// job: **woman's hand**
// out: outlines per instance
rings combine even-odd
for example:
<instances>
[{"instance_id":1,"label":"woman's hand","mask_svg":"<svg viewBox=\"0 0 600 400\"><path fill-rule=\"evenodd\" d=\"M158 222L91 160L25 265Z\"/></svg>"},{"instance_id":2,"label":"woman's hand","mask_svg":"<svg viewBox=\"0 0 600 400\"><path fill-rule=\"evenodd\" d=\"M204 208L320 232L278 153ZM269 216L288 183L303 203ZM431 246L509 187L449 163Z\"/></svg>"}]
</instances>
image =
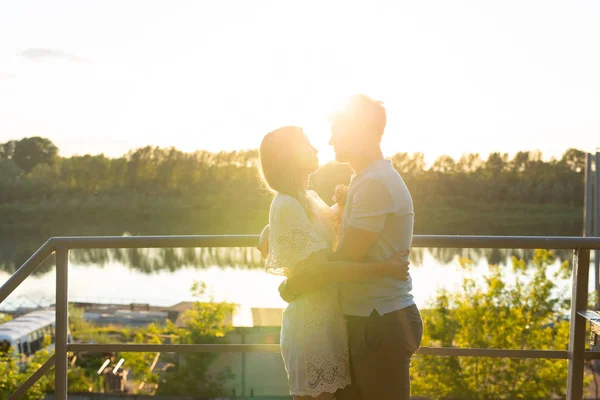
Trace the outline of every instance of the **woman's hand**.
<instances>
[{"instance_id":1,"label":"woman's hand","mask_svg":"<svg viewBox=\"0 0 600 400\"><path fill-rule=\"evenodd\" d=\"M297 296L295 294L291 293L289 289L288 288L288 279L287 279L283 281L282 282L278 288L280 296L285 302L290 303L295 300Z\"/></svg>"},{"instance_id":2,"label":"woman's hand","mask_svg":"<svg viewBox=\"0 0 600 400\"><path fill-rule=\"evenodd\" d=\"M268 242L269 234L269 225L266 225L260 235L259 242L257 246L257 248L261 253L264 259L266 259L268 255L269 249L269 240Z\"/></svg>"},{"instance_id":3,"label":"woman's hand","mask_svg":"<svg viewBox=\"0 0 600 400\"><path fill-rule=\"evenodd\" d=\"M410 262L406 258L410 253L410 251L403 251L397 253L389 259L387 261L388 266L386 275L394 278L400 280L407 280L409 275L409 268Z\"/></svg>"},{"instance_id":4,"label":"woman's hand","mask_svg":"<svg viewBox=\"0 0 600 400\"><path fill-rule=\"evenodd\" d=\"M332 200L336 203L338 204L337 210L340 216L341 216L346 205L347 198L348 186L346 185L341 184L336 186Z\"/></svg>"}]
</instances>

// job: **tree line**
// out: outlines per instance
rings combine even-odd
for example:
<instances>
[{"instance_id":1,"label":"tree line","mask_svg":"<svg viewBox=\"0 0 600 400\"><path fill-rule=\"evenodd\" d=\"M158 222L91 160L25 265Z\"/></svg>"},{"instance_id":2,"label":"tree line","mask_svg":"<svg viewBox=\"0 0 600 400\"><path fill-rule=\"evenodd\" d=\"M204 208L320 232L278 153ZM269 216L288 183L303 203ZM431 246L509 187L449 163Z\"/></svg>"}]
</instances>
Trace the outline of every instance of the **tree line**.
<instances>
[{"instance_id":1,"label":"tree line","mask_svg":"<svg viewBox=\"0 0 600 400\"><path fill-rule=\"evenodd\" d=\"M59 157L59 149L48 138L30 137L0 144L0 214L8 224L2 229L22 230L65 219L86 222L79 231L88 234L103 234L120 231L153 232L160 226L161 233L190 233L200 228L207 233L255 233L266 223L271 196L259 178L257 150L212 153L207 151L183 152L174 148L145 147L130 151L121 157L112 158L101 155ZM492 153L485 159L477 154L465 154L458 161L446 155L438 157L432 165L427 167L423 153L398 153L391 157L394 167L400 172L411 191L416 209L416 233L510 233L513 226L522 226L524 217L532 229L522 234L542 233L555 227L555 234L578 234L581 226L580 215L583 199L585 152L575 149L567 149L561 158L544 159L539 151L521 151L511 158L506 154ZM350 182L351 170L346 164L328 163L312 176L311 185L326 201L330 201L336 184ZM89 225L95 225L99 232L89 232Z\"/></svg>"}]
</instances>

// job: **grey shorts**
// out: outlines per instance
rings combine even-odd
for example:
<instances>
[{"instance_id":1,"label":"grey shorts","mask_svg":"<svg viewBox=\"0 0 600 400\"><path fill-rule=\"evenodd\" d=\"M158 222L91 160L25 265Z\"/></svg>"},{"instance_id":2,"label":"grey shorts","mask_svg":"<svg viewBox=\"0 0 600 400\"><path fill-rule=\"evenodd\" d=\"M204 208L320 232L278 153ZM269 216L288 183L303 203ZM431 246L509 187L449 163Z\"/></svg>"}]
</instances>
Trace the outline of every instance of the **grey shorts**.
<instances>
[{"instance_id":1,"label":"grey shorts","mask_svg":"<svg viewBox=\"0 0 600 400\"><path fill-rule=\"evenodd\" d=\"M416 352L420 345L423 332L423 326L420 313L417 306L413 305L387 314L379 315L375 309L369 317L347 316L352 384L346 388L336 393L336 399L343 400L408 400L410 395L410 364L412 355Z\"/></svg>"}]
</instances>

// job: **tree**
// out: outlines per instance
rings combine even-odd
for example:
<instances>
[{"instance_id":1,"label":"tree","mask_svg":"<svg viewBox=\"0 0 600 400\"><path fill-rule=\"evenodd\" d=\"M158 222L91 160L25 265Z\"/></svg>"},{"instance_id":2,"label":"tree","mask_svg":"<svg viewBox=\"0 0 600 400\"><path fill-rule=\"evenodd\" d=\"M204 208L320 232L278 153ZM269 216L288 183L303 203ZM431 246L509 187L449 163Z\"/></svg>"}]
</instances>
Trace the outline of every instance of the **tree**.
<instances>
[{"instance_id":1,"label":"tree","mask_svg":"<svg viewBox=\"0 0 600 400\"><path fill-rule=\"evenodd\" d=\"M417 177L421 175L425 172L425 162L423 153L414 153L412 157L407 153L398 153L392 156L391 160L394 167L403 177Z\"/></svg>"},{"instance_id":2,"label":"tree","mask_svg":"<svg viewBox=\"0 0 600 400\"><path fill-rule=\"evenodd\" d=\"M138 387L156 387L159 381L159 377L152 369L155 365L160 353L132 352L134 353L121 353L119 357L123 357L126 361L126 365L131 371L130 379L134 381ZM154 324L150 324L146 329L136 332L132 341L133 343L154 344L162 344L161 338L165 336L165 332L170 331L173 326L169 321L166 328L160 327Z\"/></svg>"},{"instance_id":3,"label":"tree","mask_svg":"<svg viewBox=\"0 0 600 400\"><path fill-rule=\"evenodd\" d=\"M51 344L50 338L46 336L43 341L43 348L25 360L25 367L22 369L17 362L17 358L8 353L0 354L0 398L5 399L14 392L17 388L46 362L54 352L47 351L47 347ZM50 393L54 391L55 372L53 368L39 379L25 394L22 398L26 400L42 400L46 397L46 393ZM75 366L70 366L68 372L68 388L69 392L88 392L92 384L90 379L82 368Z\"/></svg>"},{"instance_id":4,"label":"tree","mask_svg":"<svg viewBox=\"0 0 600 400\"><path fill-rule=\"evenodd\" d=\"M0 160L0 232L35 231L45 236L80 234L119 234L127 230L134 234L253 233L261 230L268 220L269 194L259 180L257 150L213 153L206 151L187 153L171 148L149 147L132 151L123 157L111 158L98 155L59 157L51 165L41 162L26 173L15 162L14 158ZM583 152L571 149L558 161L542 161L539 152L521 152L509 162L505 154L493 153L486 162L476 154L465 155L457 162L445 156L426 170L423 154L399 153L391 157L392 164L402 176L410 190L416 209L416 232L423 234L463 234L576 235L581 232L580 210L584 188L582 168ZM310 185L326 202L330 203L336 184L349 184L353 170L346 164L328 163L311 176ZM12 154L15 144L3 144L7 154Z\"/></svg>"},{"instance_id":5,"label":"tree","mask_svg":"<svg viewBox=\"0 0 600 400\"><path fill-rule=\"evenodd\" d=\"M209 398L223 396L223 384L232 377L231 372L226 370L218 372L214 377L209 374L209 368L219 355L210 353L187 353L175 357L172 361L173 366L160 379L156 394L173 395L191 395ZM226 316L233 312L234 306L228 303L201 302L195 302L192 309L187 311L184 316L184 325L181 329L173 324L167 324L167 331L176 337L175 342L181 344L210 344L223 342L223 337L232 328L225 323ZM192 288L192 292L198 297L204 296L205 284L195 283Z\"/></svg>"},{"instance_id":6,"label":"tree","mask_svg":"<svg viewBox=\"0 0 600 400\"><path fill-rule=\"evenodd\" d=\"M498 267L492 264L482 286L472 279L465 279L462 293L439 292L430 309L424 312L426 327L423 346L518 349L566 349L568 344L568 323L563 316L568 311L568 302L556 292L555 278L560 275L565 278L569 271L569 261L564 262L554 278L549 274L549 266L555 262L554 253L544 250L536 250L532 264L534 271L529 271L525 262L513 257L513 268L517 280L512 284L506 281ZM544 399L565 396L567 371L565 362L560 360L458 357L435 357L419 356L414 359L414 393L429 396L434 399ZM465 260L463 266L468 267L469 263Z\"/></svg>"},{"instance_id":7,"label":"tree","mask_svg":"<svg viewBox=\"0 0 600 400\"><path fill-rule=\"evenodd\" d=\"M529 166L531 160L530 151L519 151L515 156L511 162L511 169L515 172L520 173L526 171Z\"/></svg>"},{"instance_id":8,"label":"tree","mask_svg":"<svg viewBox=\"0 0 600 400\"><path fill-rule=\"evenodd\" d=\"M438 157L434 163L431 168L434 171L446 174L451 174L455 172L457 168L455 160L449 156L445 155L441 155L443 156Z\"/></svg>"},{"instance_id":9,"label":"tree","mask_svg":"<svg viewBox=\"0 0 600 400\"><path fill-rule=\"evenodd\" d=\"M23 174L23 170L11 159L4 159L0 158L0 179L5 181L14 180L21 176Z\"/></svg>"},{"instance_id":10,"label":"tree","mask_svg":"<svg viewBox=\"0 0 600 400\"><path fill-rule=\"evenodd\" d=\"M564 154L561 160L561 162L565 164L569 169L575 172L583 172L586 166L585 163L585 158L586 152L573 148L569 148Z\"/></svg>"},{"instance_id":11,"label":"tree","mask_svg":"<svg viewBox=\"0 0 600 400\"><path fill-rule=\"evenodd\" d=\"M491 175L496 176L500 174L500 173L506 169L508 156L507 154L501 154L497 152L492 152L488 157L485 164L485 169L491 173Z\"/></svg>"},{"instance_id":12,"label":"tree","mask_svg":"<svg viewBox=\"0 0 600 400\"><path fill-rule=\"evenodd\" d=\"M85 308L69 304L69 309L68 313L69 319L69 327L72 335L77 335L82 332L84 332L92 327L92 324L86 320L84 316L85 312Z\"/></svg>"},{"instance_id":13,"label":"tree","mask_svg":"<svg viewBox=\"0 0 600 400\"><path fill-rule=\"evenodd\" d=\"M459 171L467 173L471 173L476 171L482 167L484 163L481 159L479 154L475 153L476 154L470 153L472 154L466 154L461 157L457 165Z\"/></svg>"},{"instance_id":14,"label":"tree","mask_svg":"<svg viewBox=\"0 0 600 400\"><path fill-rule=\"evenodd\" d=\"M28 137L17 142L14 148L14 153L12 158L18 166L26 172L31 171L37 164L51 164L58 153L58 148L49 139L40 137Z\"/></svg>"},{"instance_id":15,"label":"tree","mask_svg":"<svg viewBox=\"0 0 600 400\"><path fill-rule=\"evenodd\" d=\"M13 140L0 144L0 160L10 160L13 158L17 141Z\"/></svg>"}]
</instances>

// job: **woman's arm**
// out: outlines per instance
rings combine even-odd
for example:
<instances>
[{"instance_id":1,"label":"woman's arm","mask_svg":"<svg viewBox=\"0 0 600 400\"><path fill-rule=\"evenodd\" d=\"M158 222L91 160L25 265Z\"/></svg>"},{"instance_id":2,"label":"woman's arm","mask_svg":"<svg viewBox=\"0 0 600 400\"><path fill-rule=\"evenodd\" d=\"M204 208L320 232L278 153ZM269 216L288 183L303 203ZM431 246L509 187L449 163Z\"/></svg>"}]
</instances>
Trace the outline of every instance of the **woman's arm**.
<instances>
[{"instance_id":1,"label":"woman's arm","mask_svg":"<svg viewBox=\"0 0 600 400\"><path fill-rule=\"evenodd\" d=\"M345 206L348 187L345 185L337 185L335 189L335 193L333 199L335 203L330 209L337 215L338 220L338 224L341 224L341 219L343 211ZM262 231L256 248L259 250L264 259L268 258L269 246L269 224L267 224ZM318 194L312 190L314 196L318 199ZM319 201L323 202L322 200Z\"/></svg>"},{"instance_id":2,"label":"woman's arm","mask_svg":"<svg viewBox=\"0 0 600 400\"><path fill-rule=\"evenodd\" d=\"M283 288L280 287L280 293L282 288L286 293L284 300L288 297L308 292L329 284L339 282L348 282L365 280L386 277L392 277L401 280L407 279L409 262L404 259L409 252L399 253L387 261L366 263L347 261L331 261L328 257L330 252L324 251L312 253L310 257L299 264L296 269L298 273L291 276L282 284Z\"/></svg>"},{"instance_id":3,"label":"woman's arm","mask_svg":"<svg viewBox=\"0 0 600 400\"><path fill-rule=\"evenodd\" d=\"M260 235L259 241L257 247L257 248L261 253L264 259L266 259L268 255L269 249L268 236L269 238L269 225L267 224L263 229Z\"/></svg>"}]
</instances>

